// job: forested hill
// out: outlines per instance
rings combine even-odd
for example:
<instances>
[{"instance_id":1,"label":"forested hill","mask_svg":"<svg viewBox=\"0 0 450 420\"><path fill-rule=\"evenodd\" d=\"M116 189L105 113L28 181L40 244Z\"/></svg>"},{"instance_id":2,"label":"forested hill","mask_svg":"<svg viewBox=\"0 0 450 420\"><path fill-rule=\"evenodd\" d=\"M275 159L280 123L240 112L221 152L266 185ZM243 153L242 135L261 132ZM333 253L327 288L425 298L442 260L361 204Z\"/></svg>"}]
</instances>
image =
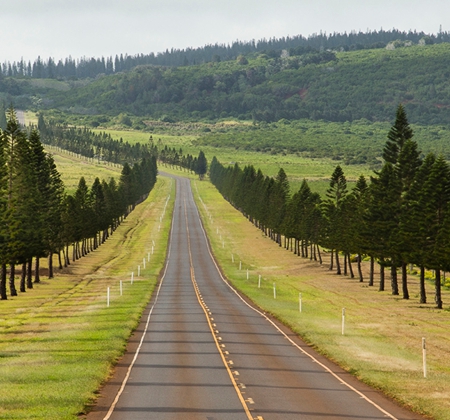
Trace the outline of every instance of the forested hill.
<instances>
[{"instance_id":1,"label":"forested hill","mask_svg":"<svg viewBox=\"0 0 450 420\"><path fill-rule=\"evenodd\" d=\"M277 57L270 57L265 54L254 54L232 61L175 68L142 66L128 72L103 77L87 85L54 95L53 100L49 105L94 114L117 114L122 112L170 121L229 118L250 119L261 121L278 121L283 118L291 120L305 118L332 121L351 121L365 118L374 121L389 121L397 103L403 103L411 122L425 124L450 124L450 43L443 43L438 45L399 47L392 50L380 49L333 53L328 51L306 51L302 49Z\"/></svg>"},{"instance_id":2,"label":"forested hill","mask_svg":"<svg viewBox=\"0 0 450 420\"><path fill-rule=\"evenodd\" d=\"M407 32L394 29L386 31L382 29L378 31L333 33L312 34L308 38L301 35L246 41L237 40L230 44L212 44L196 48L172 49L157 53L131 55L125 54L100 58L90 57L83 57L79 59L68 58L56 60L51 57L43 59L39 56L34 62L21 60L17 62L3 62L0 68L0 76L27 77L38 79L46 78L63 79L75 79L94 78L101 74L110 74L130 70L139 65L185 66L218 61L234 60L240 55L244 55L252 53L267 53L274 56L280 55L282 50L289 50L294 48L333 50L354 50L384 48L391 42L410 42L414 44L421 42L430 44L450 42L450 33L441 31L436 34L427 34L421 31L411 31Z\"/></svg>"},{"instance_id":3,"label":"forested hill","mask_svg":"<svg viewBox=\"0 0 450 420\"><path fill-rule=\"evenodd\" d=\"M239 56L236 60L181 67L139 66L131 71L100 77L93 81L74 82L45 79L38 80L6 78L0 81L0 101L3 91L3 99L18 106L36 109L57 108L80 114L113 116L123 113L140 116L144 119L165 121L212 120L227 118L261 121L295 120L305 118L330 121L351 121L363 119L374 121L390 121L392 111L399 103L403 103L411 122L425 124L450 124L450 43L411 46L399 41L391 48L335 52L299 47L274 56L257 53Z\"/></svg>"}]
</instances>

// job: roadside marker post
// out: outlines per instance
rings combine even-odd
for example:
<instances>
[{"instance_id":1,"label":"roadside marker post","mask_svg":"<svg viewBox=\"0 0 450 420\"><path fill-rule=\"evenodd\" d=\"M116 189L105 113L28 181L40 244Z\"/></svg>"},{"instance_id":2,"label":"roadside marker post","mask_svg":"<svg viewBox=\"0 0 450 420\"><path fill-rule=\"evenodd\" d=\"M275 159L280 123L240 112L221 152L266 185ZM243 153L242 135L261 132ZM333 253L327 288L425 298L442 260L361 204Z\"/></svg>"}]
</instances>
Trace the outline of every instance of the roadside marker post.
<instances>
[{"instance_id":1,"label":"roadside marker post","mask_svg":"<svg viewBox=\"0 0 450 420\"><path fill-rule=\"evenodd\" d=\"M133 284L134 276L134 272L132 272L131 275L131 284Z\"/></svg>"},{"instance_id":2,"label":"roadside marker post","mask_svg":"<svg viewBox=\"0 0 450 420\"><path fill-rule=\"evenodd\" d=\"M146 266L146 260L147 259L143 258L143 267L145 270Z\"/></svg>"},{"instance_id":3,"label":"roadside marker post","mask_svg":"<svg viewBox=\"0 0 450 420\"><path fill-rule=\"evenodd\" d=\"M242 263L240 260L239 265L239 270L243 269L242 268Z\"/></svg>"},{"instance_id":4,"label":"roadside marker post","mask_svg":"<svg viewBox=\"0 0 450 420\"><path fill-rule=\"evenodd\" d=\"M139 278L140 275L140 265L138 265L138 273L137 274Z\"/></svg>"},{"instance_id":5,"label":"roadside marker post","mask_svg":"<svg viewBox=\"0 0 450 420\"><path fill-rule=\"evenodd\" d=\"M248 281L249 278L249 271L247 268L246 277Z\"/></svg>"},{"instance_id":6,"label":"roadside marker post","mask_svg":"<svg viewBox=\"0 0 450 420\"><path fill-rule=\"evenodd\" d=\"M154 252L154 245L152 245L151 255L152 254L153 256Z\"/></svg>"},{"instance_id":7,"label":"roadside marker post","mask_svg":"<svg viewBox=\"0 0 450 420\"><path fill-rule=\"evenodd\" d=\"M344 335L345 331L345 308L342 308L342 335Z\"/></svg>"},{"instance_id":8,"label":"roadside marker post","mask_svg":"<svg viewBox=\"0 0 450 420\"><path fill-rule=\"evenodd\" d=\"M426 354L426 339L424 338L422 338L422 343L423 361L423 373L425 379L427 376L427 371Z\"/></svg>"},{"instance_id":9,"label":"roadside marker post","mask_svg":"<svg viewBox=\"0 0 450 420\"><path fill-rule=\"evenodd\" d=\"M261 286L261 275L259 275L258 282L258 288L262 287Z\"/></svg>"},{"instance_id":10,"label":"roadside marker post","mask_svg":"<svg viewBox=\"0 0 450 420\"><path fill-rule=\"evenodd\" d=\"M273 291L274 299L276 299L276 283L273 283Z\"/></svg>"},{"instance_id":11,"label":"roadside marker post","mask_svg":"<svg viewBox=\"0 0 450 420\"><path fill-rule=\"evenodd\" d=\"M123 294L123 283L121 279L120 281L120 296L124 295Z\"/></svg>"},{"instance_id":12,"label":"roadside marker post","mask_svg":"<svg viewBox=\"0 0 450 420\"><path fill-rule=\"evenodd\" d=\"M148 252L147 257L147 261L150 262L150 252Z\"/></svg>"}]
</instances>

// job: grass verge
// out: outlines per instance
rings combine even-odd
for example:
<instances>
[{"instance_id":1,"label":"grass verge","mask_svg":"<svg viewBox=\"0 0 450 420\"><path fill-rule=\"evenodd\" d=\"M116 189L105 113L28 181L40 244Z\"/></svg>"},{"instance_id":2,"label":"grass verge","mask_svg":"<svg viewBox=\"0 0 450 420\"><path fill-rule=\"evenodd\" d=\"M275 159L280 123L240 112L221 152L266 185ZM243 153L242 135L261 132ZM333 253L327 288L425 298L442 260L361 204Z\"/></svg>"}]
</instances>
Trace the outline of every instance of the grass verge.
<instances>
[{"instance_id":1,"label":"grass verge","mask_svg":"<svg viewBox=\"0 0 450 420\"><path fill-rule=\"evenodd\" d=\"M108 240L97 250L61 271L57 271L55 279L43 280L32 289L19 296L0 303L0 419L76 419L95 398L96 392L109 375L114 364L123 353L128 338L136 326L157 282L157 278L165 259L171 216L171 204L160 223L166 199L171 194L173 204L174 186L170 179L160 177L148 199L134 210ZM110 307L106 299L108 286L110 290ZM141 276L137 276L137 265L141 265ZM142 260L150 258L144 270ZM131 285L131 272L134 272L134 281ZM122 296L120 292L120 281L122 281Z\"/></svg>"},{"instance_id":2,"label":"grass verge","mask_svg":"<svg viewBox=\"0 0 450 420\"><path fill-rule=\"evenodd\" d=\"M237 211L226 202L209 182L193 181L194 193L216 257L230 282L263 309L272 314L287 325L307 342L362 380L415 411L439 420L450 420L450 363L449 310L435 310L431 285L428 286L430 304L418 304L419 291L417 277L411 276L409 280L411 300L403 300L386 292L377 292L378 287L368 287L367 282L360 283L346 276L337 276L328 270L329 257L325 254L323 267L313 261L300 258L278 246L267 238ZM428 377L423 378L421 337L427 340ZM342 308L346 308L346 323L344 336L342 332ZM450 294L447 289L444 293L444 302L450 303ZM299 307L299 293L302 293L302 313ZM274 282L276 286L276 300L273 293ZM259 274L262 278L260 289L258 285ZM367 279L368 269L365 265L364 269Z\"/></svg>"}]
</instances>

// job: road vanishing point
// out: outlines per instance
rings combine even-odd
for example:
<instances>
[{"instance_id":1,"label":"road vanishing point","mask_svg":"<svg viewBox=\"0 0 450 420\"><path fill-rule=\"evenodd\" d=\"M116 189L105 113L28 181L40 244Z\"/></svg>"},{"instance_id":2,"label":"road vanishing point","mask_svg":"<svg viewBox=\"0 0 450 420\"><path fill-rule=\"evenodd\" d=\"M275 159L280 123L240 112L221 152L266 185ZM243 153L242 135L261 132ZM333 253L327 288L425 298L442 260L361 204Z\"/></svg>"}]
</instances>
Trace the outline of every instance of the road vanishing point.
<instances>
[{"instance_id":1,"label":"road vanishing point","mask_svg":"<svg viewBox=\"0 0 450 420\"><path fill-rule=\"evenodd\" d=\"M114 376L103 388L97 404L87 416L87 420L167 420L171 419L196 420L300 420L391 419L406 420L423 418L400 407L376 391L361 383L352 376L315 352L290 331L250 304L226 281L212 255L193 196L189 180L181 177L174 177L176 181L176 197L166 263L159 286L147 308L138 329L130 340L127 352L116 368Z\"/></svg>"}]
</instances>

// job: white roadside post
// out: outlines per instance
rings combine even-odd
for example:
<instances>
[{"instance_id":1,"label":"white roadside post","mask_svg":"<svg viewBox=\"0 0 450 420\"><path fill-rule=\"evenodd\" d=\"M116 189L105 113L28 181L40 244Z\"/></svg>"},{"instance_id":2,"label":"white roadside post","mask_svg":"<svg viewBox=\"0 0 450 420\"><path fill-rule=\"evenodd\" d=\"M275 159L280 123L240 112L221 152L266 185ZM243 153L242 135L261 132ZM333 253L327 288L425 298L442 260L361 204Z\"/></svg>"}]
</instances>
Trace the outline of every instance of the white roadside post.
<instances>
[{"instance_id":1,"label":"white roadside post","mask_svg":"<svg viewBox=\"0 0 450 420\"><path fill-rule=\"evenodd\" d=\"M262 287L261 286L261 275L259 275L258 282L258 288Z\"/></svg>"},{"instance_id":2,"label":"white roadside post","mask_svg":"<svg viewBox=\"0 0 450 420\"><path fill-rule=\"evenodd\" d=\"M242 268L242 263L240 260L239 265L239 270L243 269Z\"/></svg>"},{"instance_id":3,"label":"white roadside post","mask_svg":"<svg viewBox=\"0 0 450 420\"><path fill-rule=\"evenodd\" d=\"M148 252L147 257L147 261L150 262L150 252Z\"/></svg>"},{"instance_id":4,"label":"white roadside post","mask_svg":"<svg viewBox=\"0 0 450 420\"><path fill-rule=\"evenodd\" d=\"M422 338L422 343L423 361L423 373L425 379L427 376L427 371L426 354L426 339L424 338Z\"/></svg>"},{"instance_id":5,"label":"white roadside post","mask_svg":"<svg viewBox=\"0 0 450 420\"><path fill-rule=\"evenodd\" d=\"M345 329L345 308L343 308L342 311L342 335L344 335Z\"/></svg>"},{"instance_id":6,"label":"white roadside post","mask_svg":"<svg viewBox=\"0 0 450 420\"><path fill-rule=\"evenodd\" d=\"M247 268L246 275L247 281L249 278L249 271Z\"/></svg>"},{"instance_id":7,"label":"white roadside post","mask_svg":"<svg viewBox=\"0 0 450 420\"><path fill-rule=\"evenodd\" d=\"M131 275L131 284L133 284L134 276L134 272L132 272Z\"/></svg>"},{"instance_id":8,"label":"white roadside post","mask_svg":"<svg viewBox=\"0 0 450 420\"><path fill-rule=\"evenodd\" d=\"M143 267L145 270L146 266L146 260L147 259L143 258Z\"/></svg>"},{"instance_id":9,"label":"white roadside post","mask_svg":"<svg viewBox=\"0 0 450 420\"><path fill-rule=\"evenodd\" d=\"M276 283L273 283L273 291L274 299L276 299Z\"/></svg>"},{"instance_id":10,"label":"white roadside post","mask_svg":"<svg viewBox=\"0 0 450 420\"><path fill-rule=\"evenodd\" d=\"M120 296L124 295L123 294L123 283L121 279L120 281Z\"/></svg>"},{"instance_id":11,"label":"white roadside post","mask_svg":"<svg viewBox=\"0 0 450 420\"><path fill-rule=\"evenodd\" d=\"M140 275L140 265L138 265L138 273L137 274L139 278Z\"/></svg>"}]
</instances>

